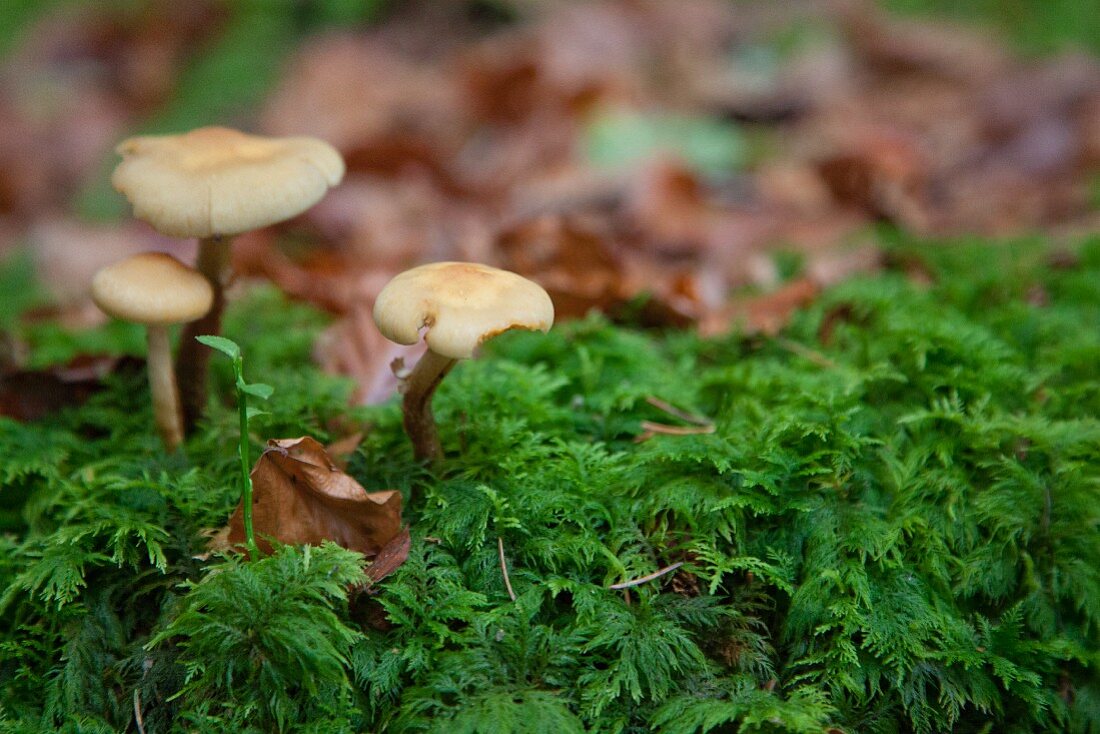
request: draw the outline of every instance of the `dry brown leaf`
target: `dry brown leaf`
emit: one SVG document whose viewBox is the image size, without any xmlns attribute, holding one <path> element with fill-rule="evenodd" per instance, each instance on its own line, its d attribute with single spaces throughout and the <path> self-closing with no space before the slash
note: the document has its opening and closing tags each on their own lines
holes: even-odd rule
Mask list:
<svg viewBox="0 0 1100 734">
<path fill-rule="evenodd" d="M 370 557 L 376 556 L 401 530 L 401 494 L 394 490 L 369 493 L 354 479 L 338 469 L 321 444 L 309 437 L 286 439 L 272 439 L 252 470 L 254 530 L 258 546 L 267 554 L 272 550 L 268 537 L 286 544 L 319 544 L 326 539 Z M 228 545 L 241 546 L 245 541 L 242 509 L 239 505 L 229 521 Z"/>
<path fill-rule="evenodd" d="M 999 137 L 1024 127 L 1043 117 L 1061 116 L 1097 100 L 1100 93 L 1100 63 L 1095 59 L 1082 54 L 1067 54 L 1038 64 L 1022 67 L 993 81 L 981 92 L 980 107 L 990 134 Z"/>
<path fill-rule="evenodd" d="M 643 234 L 647 249 L 664 255 L 675 256 L 697 255 L 707 247 L 716 213 L 706 200 L 703 184 L 698 175 L 683 164 L 669 160 L 660 160 L 642 168 L 630 181 L 625 206 L 635 225 Z"/>
<path fill-rule="evenodd" d="M 537 116 L 580 113 L 599 101 L 630 100 L 641 95 L 642 59 L 647 50 L 647 40 L 626 3 L 596 2 L 559 6 L 545 15 L 541 22 L 485 41 L 465 56 L 464 63 L 466 96 L 473 111 L 488 121 L 516 124 Z"/>
<path fill-rule="evenodd" d="M 410 531 L 405 527 L 380 551 L 366 571 L 370 585 L 375 584 L 393 572 L 406 561 L 411 545 Z"/>
<path fill-rule="evenodd" d="M 357 431 L 350 434 L 328 444 L 325 448 L 330 457 L 337 468 L 342 471 L 346 471 L 348 461 L 353 453 L 357 450 L 363 439 L 364 435 L 363 431 Z"/>
<path fill-rule="evenodd" d="M 504 266 L 539 282 L 549 293 L 554 303 L 556 313 L 563 317 L 579 317 L 593 309 L 608 311 L 624 302 L 622 290 L 623 267 L 607 224 L 593 217 L 543 215 L 535 219 L 521 223 L 501 233 L 497 246 L 504 258 Z"/>
<path fill-rule="evenodd" d="M 415 365 L 427 346 L 422 342 L 411 345 L 399 345 L 385 338 L 378 330 L 371 315 L 373 300 L 355 303 L 344 319 L 335 323 L 323 332 L 317 341 L 314 351 L 315 360 L 329 373 L 352 377 L 358 385 L 350 400 L 354 404 L 370 405 L 385 402 L 398 391 L 398 381 L 390 368 L 391 363 L 399 359 Z"/>
<path fill-rule="evenodd" d="M 699 329 L 704 336 L 713 336 L 727 333 L 730 329 L 739 327 L 744 333 L 774 335 L 783 329 L 797 310 L 810 304 L 820 291 L 820 287 L 812 278 L 805 277 L 794 280 L 768 293 L 735 300 L 724 309 L 710 314 L 700 322 Z"/>
<path fill-rule="evenodd" d="M 850 138 L 845 149 L 818 162 L 818 171 L 840 205 L 860 207 L 873 217 L 903 224 L 919 231 L 927 229 L 925 193 L 928 166 L 917 140 L 889 129 L 868 128 Z"/>
<path fill-rule="evenodd" d="M 135 372 L 143 366 L 142 362 L 134 358 L 122 358 L 98 355 L 79 355 L 66 364 L 42 370 L 9 370 L 0 375 L 0 415 L 24 422 L 39 420 L 65 408 L 79 406 L 103 387 L 103 381 L 107 374 L 124 371 Z"/>
<path fill-rule="evenodd" d="M 364 149 L 398 139 L 405 145 L 433 150 L 437 144 L 445 151 L 453 151 L 452 138 L 464 129 L 459 88 L 440 64 L 424 64 L 399 52 L 378 34 L 334 33 L 309 41 L 290 63 L 288 72 L 271 98 L 262 116 L 261 127 L 265 132 L 278 135 L 310 134 L 327 140 L 342 152 L 362 161 Z"/>
<path fill-rule="evenodd" d="M 870 65 L 877 70 L 894 73 L 917 73 L 942 76 L 963 83 L 980 83 L 1005 72 L 1009 66 L 1009 54 L 988 34 L 983 34 L 974 28 L 942 22 L 891 17 L 863 5 L 856 5 L 856 12 L 847 13 L 849 39 Z"/>
</svg>

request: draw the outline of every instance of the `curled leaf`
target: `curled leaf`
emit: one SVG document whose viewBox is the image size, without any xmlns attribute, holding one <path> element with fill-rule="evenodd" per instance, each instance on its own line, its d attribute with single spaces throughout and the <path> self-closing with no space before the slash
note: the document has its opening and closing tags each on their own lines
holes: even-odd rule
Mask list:
<svg viewBox="0 0 1100 734">
<path fill-rule="evenodd" d="M 407 526 L 385 546 L 375 558 L 373 563 L 365 570 L 369 580 L 368 586 L 373 585 L 392 573 L 406 561 L 411 547 L 411 538 Z"/>
<path fill-rule="evenodd" d="M 258 545 L 263 552 L 271 552 L 270 538 L 283 543 L 319 545 L 323 540 L 331 540 L 344 547 L 361 552 L 368 557 L 375 557 L 401 531 L 401 494 L 393 490 L 369 493 L 353 478 L 339 469 L 317 441 L 309 437 L 270 440 L 251 473 L 253 484 L 253 521 Z M 233 546 L 244 545 L 243 510 L 239 505 L 229 522 L 228 545 Z"/>
</svg>

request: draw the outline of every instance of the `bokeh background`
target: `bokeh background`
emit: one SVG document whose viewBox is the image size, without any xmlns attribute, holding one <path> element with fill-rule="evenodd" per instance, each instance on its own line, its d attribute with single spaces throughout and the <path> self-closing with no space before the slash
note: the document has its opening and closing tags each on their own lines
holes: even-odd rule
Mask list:
<svg viewBox="0 0 1100 734">
<path fill-rule="evenodd" d="M 273 135 L 314 134 L 334 144 L 349 162 L 346 180 L 315 208 L 285 225 L 240 237 L 233 259 L 239 282 L 263 278 L 336 316 L 318 357 L 329 369 L 357 377 L 362 401 L 386 396 L 385 366 L 397 353 L 368 324 L 373 297 L 391 274 L 421 261 L 447 259 L 480 260 L 522 272 L 546 285 L 563 317 L 597 309 L 647 325 L 773 331 L 823 287 L 888 263 L 890 238 L 1041 237 L 1056 243 L 1095 231 L 1100 220 L 1100 6 L 1092 0 L 890 0 L 886 2 L 750 0 L 324 0 L 113 2 L 6 0 L 0 15 L 0 257 L 41 281 L 31 316 L 85 329 L 102 323 L 85 290 L 94 269 L 133 252 L 157 248 L 189 259 L 195 244 L 168 240 L 129 218 L 127 204 L 109 185 L 116 143 L 131 135 L 170 133 L 215 123 Z"/>
</svg>

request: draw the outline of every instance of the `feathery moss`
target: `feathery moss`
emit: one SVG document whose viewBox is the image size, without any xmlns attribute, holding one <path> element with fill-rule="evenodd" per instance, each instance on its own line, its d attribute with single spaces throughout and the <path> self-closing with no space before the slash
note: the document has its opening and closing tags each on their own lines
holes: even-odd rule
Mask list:
<svg viewBox="0 0 1100 734">
<path fill-rule="evenodd" d="M 277 389 L 252 438 L 311 434 L 328 441 L 355 424 L 371 427 L 349 470 L 369 488 L 418 488 L 410 559 L 373 593 L 349 596 L 348 585 L 362 578 L 357 555 L 331 546 L 282 550 L 254 565 L 229 556 L 200 560 L 204 529 L 222 524 L 236 501 L 229 375 L 219 371 L 210 416 L 183 455 L 165 456 L 159 450 L 141 377 L 119 375 L 87 404 L 28 426 L 0 418 L 0 506 L 7 528 L 0 541 L 0 731 L 124 731 L 140 711 L 145 731 L 642 732 L 1001 732 L 1100 731 L 1100 242 L 1090 242 L 1066 265 L 1032 242 L 1013 246 L 892 247 L 898 262 L 919 255 L 933 282 L 922 286 L 893 271 L 836 287 L 796 318 L 780 339 L 645 333 L 591 318 L 560 325 L 549 334 L 509 334 L 495 341 L 480 360 L 462 363 L 442 385 L 435 403 L 448 460 L 437 477 L 414 465 L 395 404 L 351 411 L 347 381 L 318 374 L 308 356 L 323 317 L 264 290 L 235 305 L 226 329 L 248 354 L 250 373 Z M 713 421 L 712 433 L 643 436 L 643 421 L 688 426 L 646 400 L 652 396 Z M 55 331 L 23 336 L 63 357 L 68 337 Z M 608 587 L 679 563 L 679 569 L 622 591 Z M 501 546 L 516 599 L 504 586 Z"/>
</svg>

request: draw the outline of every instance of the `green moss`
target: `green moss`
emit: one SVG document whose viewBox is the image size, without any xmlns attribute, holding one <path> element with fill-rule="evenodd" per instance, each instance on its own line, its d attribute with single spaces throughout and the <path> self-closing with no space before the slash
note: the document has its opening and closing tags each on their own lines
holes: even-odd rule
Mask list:
<svg viewBox="0 0 1100 734">
<path fill-rule="evenodd" d="M 233 306 L 226 329 L 246 353 L 251 375 L 275 386 L 271 416 L 256 420 L 253 439 L 309 433 L 327 440 L 360 423 L 372 427 L 350 469 L 369 488 L 418 488 L 410 559 L 371 596 L 347 597 L 346 583 L 360 578 L 355 555 L 335 548 L 284 549 L 265 561 L 199 560 L 203 529 L 221 525 L 235 503 L 235 426 L 229 372 L 217 365 L 210 417 L 180 456 L 160 455 L 141 376 L 118 379 L 86 405 L 31 426 L 0 420 L 0 503 L 15 519 L 0 541 L 0 731 L 118 731 L 131 728 L 136 694 L 147 731 L 774 732 L 1096 731 L 1100 724 L 1100 509 L 1100 241 L 1082 244 L 1072 264 L 1056 266 L 1038 244 L 931 246 L 901 241 L 889 246 L 898 263 L 920 258 L 933 283 L 922 287 L 893 272 L 836 287 L 796 318 L 780 339 L 641 333 L 594 318 L 559 325 L 549 334 L 510 334 L 495 340 L 481 360 L 461 363 L 438 391 L 436 407 L 448 460 L 437 477 L 414 465 L 395 403 L 353 411 L 344 407 L 349 385 L 310 366 L 310 345 L 326 320 L 266 289 Z M 686 426 L 646 401 L 653 396 L 714 420 L 714 433 L 638 439 L 644 420 Z M 680 571 L 620 592 L 607 587 L 680 562 Z M 504 584 L 497 538 L 504 548 L 515 601 Z"/>
</svg>

